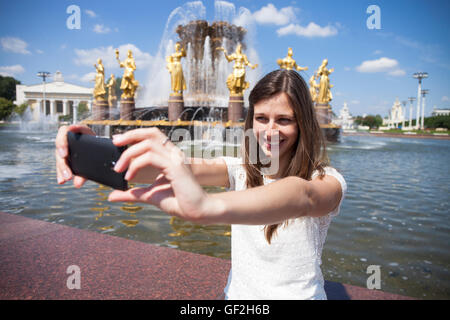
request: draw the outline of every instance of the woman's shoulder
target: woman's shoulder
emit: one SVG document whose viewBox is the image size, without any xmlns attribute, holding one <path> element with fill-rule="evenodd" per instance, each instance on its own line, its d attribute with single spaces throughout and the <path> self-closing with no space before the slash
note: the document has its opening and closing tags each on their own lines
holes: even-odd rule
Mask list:
<svg viewBox="0 0 450 320">
<path fill-rule="evenodd" d="M 324 170 L 324 174 L 327 175 L 332 176 L 337 179 L 340 183 L 342 188 L 343 193 L 345 193 L 347 189 L 347 184 L 344 177 L 338 170 L 331 166 L 327 166 L 323 168 Z M 315 170 L 312 175 L 311 177 L 311 181 L 312 180 L 316 178 L 320 175 L 320 171 L 319 170 Z"/>
</svg>

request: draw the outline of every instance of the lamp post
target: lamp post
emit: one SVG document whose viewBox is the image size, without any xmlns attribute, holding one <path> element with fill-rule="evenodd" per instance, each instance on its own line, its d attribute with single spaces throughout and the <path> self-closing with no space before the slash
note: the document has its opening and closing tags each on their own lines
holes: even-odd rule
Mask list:
<svg viewBox="0 0 450 320">
<path fill-rule="evenodd" d="M 413 76 L 414 78 L 418 79 L 419 82 L 418 87 L 417 104 L 416 123 L 416 129 L 419 129 L 420 123 L 420 103 L 421 87 L 422 79 L 426 78 L 428 77 L 428 73 L 424 72 L 416 72 L 418 73 L 414 73 Z"/>
<path fill-rule="evenodd" d="M 43 110 L 45 116 L 46 108 L 46 94 L 45 87 L 46 79 L 51 76 L 50 72 L 42 71 L 41 71 L 37 73 L 37 76 L 42 78 L 43 80 L 43 105 L 44 107 Z M 41 117 L 40 106 L 39 107 L 39 118 Z"/>
<path fill-rule="evenodd" d="M 410 103 L 410 111 L 409 116 L 410 114 L 409 119 L 410 117 L 409 124 L 409 128 L 412 129 L 412 116 L 413 102 L 417 99 L 414 97 L 409 97 L 408 99 Z"/>
<path fill-rule="evenodd" d="M 424 117 L 425 101 L 425 97 L 427 93 L 428 95 L 429 91 L 428 89 L 424 89 L 421 91 L 423 99 L 422 104 L 422 110 L 421 127 L 422 131 L 424 128 Z"/>
<path fill-rule="evenodd" d="M 407 101 L 402 101 L 403 106 L 402 113 L 402 130 L 405 130 L 405 125 L 406 111 L 406 107 Z"/>
</svg>

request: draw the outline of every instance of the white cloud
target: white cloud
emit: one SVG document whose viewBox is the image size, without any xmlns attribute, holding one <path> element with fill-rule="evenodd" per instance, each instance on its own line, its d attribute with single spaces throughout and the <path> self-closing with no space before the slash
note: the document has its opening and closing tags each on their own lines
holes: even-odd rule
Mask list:
<svg viewBox="0 0 450 320">
<path fill-rule="evenodd" d="M 357 71 L 363 73 L 372 73 L 385 72 L 392 76 L 402 76 L 406 74 L 404 70 L 398 68 L 398 62 L 397 60 L 384 57 L 375 60 L 371 60 L 363 61 L 356 69 Z"/>
<path fill-rule="evenodd" d="M 99 34 L 106 34 L 110 32 L 111 30 L 110 28 L 105 26 L 102 24 L 96 24 L 94 27 L 93 31 Z"/>
<path fill-rule="evenodd" d="M 93 67 L 93 63 L 94 65 L 99 57 L 103 63 L 106 68 L 119 68 L 118 62 L 117 62 L 115 54 L 115 49 L 112 45 L 107 47 L 101 47 L 90 49 L 75 49 L 75 64 Z M 127 51 L 131 50 L 136 63 L 137 68 L 140 69 L 148 67 L 152 60 L 153 59 L 150 54 L 143 52 L 138 48 L 132 44 L 125 44 L 118 47 L 120 55 L 120 59 L 123 60 L 126 58 Z"/>
<path fill-rule="evenodd" d="M 339 31 L 333 26 L 329 25 L 325 27 L 322 27 L 311 21 L 306 27 L 301 26 L 297 24 L 290 24 L 284 27 L 277 30 L 277 35 L 282 36 L 292 34 L 311 38 L 314 37 L 327 37 L 336 35 Z"/>
<path fill-rule="evenodd" d="M 375 55 L 383 54 L 381 53 L 384 51 L 381 50 L 376 50 L 372 53 Z"/>
<path fill-rule="evenodd" d="M 36 49 L 36 53 L 41 54 L 42 54 L 44 53 L 45 52 L 39 49 Z"/>
<path fill-rule="evenodd" d="M 447 96 L 443 96 L 441 100 L 442 102 L 446 102 L 450 101 L 450 98 Z"/>
<path fill-rule="evenodd" d="M 16 53 L 27 54 L 31 54 L 31 52 L 26 49 L 28 45 L 26 42 L 19 38 L 11 37 L 5 37 L 0 39 L 0 42 L 2 47 L 4 51 Z"/>
<path fill-rule="evenodd" d="M 0 75 L 5 76 L 11 76 L 13 77 L 17 75 L 25 72 L 25 69 L 20 65 L 14 65 L 10 66 L 0 66 Z"/>
<path fill-rule="evenodd" d="M 263 7 L 259 10 L 252 13 L 248 10 L 241 10 L 239 15 L 233 20 L 233 24 L 245 27 L 253 23 L 263 24 L 270 25 L 279 25 L 277 26 L 285 25 L 296 20 L 296 12 L 298 12 L 298 9 L 290 6 L 279 9 L 276 8 L 273 4 L 269 3 L 268 5 Z"/>
<path fill-rule="evenodd" d="M 95 18 L 97 16 L 95 12 L 91 10 L 86 9 L 85 12 L 86 14 L 92 18 Z"/>
<path fill-rule="evenodd" d="M 92 82 L 95 81 L 96 72 L 90 72 L 84 75 L 80 78 L 80 81 L 88 83 L 88 82 Z"/>
<path fill-rule="evenodd" d="M 289 7 L 281 8 L 279 11 L 273 4 L 269 3 L 268 5 L 253 13 L 253 17 L 257 23 L 262 24 L 266 24 L 285 25 L 295 20 L 295 10 L 293 7 Z"/>
</svg>

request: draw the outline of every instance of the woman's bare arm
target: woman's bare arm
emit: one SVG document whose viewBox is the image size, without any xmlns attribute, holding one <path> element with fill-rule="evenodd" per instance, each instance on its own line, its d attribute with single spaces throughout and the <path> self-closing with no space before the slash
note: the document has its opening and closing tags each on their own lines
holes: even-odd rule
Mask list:
<svg viewBox="0 0 450 320">
<path fill-rule="evenodd" d="M 311 216 L 316 217 L 323 216 L 331 212 L 337 207 L 342 196 L 341 186 L 338 180 L 331 176 L 326 176 L 322 179 L 317 178 L 309 181 L 296 177 L 287 177 L 266 185 L 239 191 L 225 192 L 221 193 L 209 194 L 209 206 L 211 213 L 205 212 L 198 222 L 207 224 L 212 223 L 261 225 L 280 223 L 287 220 L 305 216 Z"/>
<path fill-rule="evenodd" d="M 203 186 L 214 186 L 229 187 L 229 183 L 227 167 L 224 160 L 219 158 L 213 159 L 191 158 L 186 158 L 186 160 L 195 177 L 196 181 Z M 152 184 L 160 173 L 160 170 L 156 168 L 148 166 L 139 170 L 134 178 L 129 182 L 136 183 L 143 183 Z"/>
</svg>

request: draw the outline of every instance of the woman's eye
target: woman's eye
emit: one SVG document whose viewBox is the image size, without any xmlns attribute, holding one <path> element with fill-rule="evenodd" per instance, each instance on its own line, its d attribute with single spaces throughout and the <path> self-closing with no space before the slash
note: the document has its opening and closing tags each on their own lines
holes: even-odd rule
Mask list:
<svg viewBox="0 0 450 320">
<path fill-rule="evenodd" d="M 278 120 L 282 123 L 289 123 L 293 120 L 286 118 L 282 118 Z"/>
<path fill-rule="evenodd" d="M 265 117 L 256 117 L 255 119 L 258 121 L 262 121 L 266 120 Z"/>
</svg>

